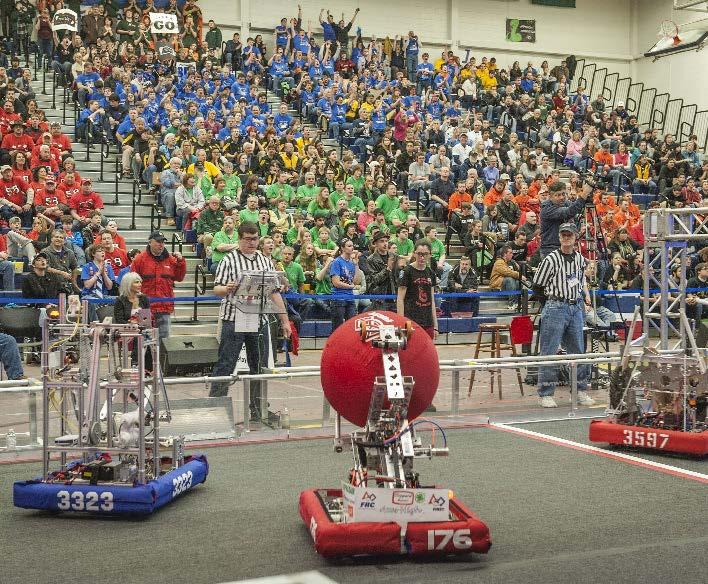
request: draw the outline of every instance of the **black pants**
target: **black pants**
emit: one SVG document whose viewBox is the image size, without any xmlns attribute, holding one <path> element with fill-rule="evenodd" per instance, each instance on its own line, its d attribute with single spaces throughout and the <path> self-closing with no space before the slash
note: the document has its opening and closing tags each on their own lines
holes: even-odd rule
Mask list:
<svg viewBox="0 0 708 584">
<path fill-rule="evenodd" d="M 258 373 L 259 355 L 259 332 L 235 332 L 234 322 L 222 321 L 221 338 L 219 349 L 218 360 L 212 371 L 212 376 L 227 376 L 232 374 L 243 346 L 245 342 L 247 359 L 250 374 Z M 229 387 L 229 382 L 215 382 L 211 384 L 210 397 L 218 397 L 227 395 Z"/>
</svg>

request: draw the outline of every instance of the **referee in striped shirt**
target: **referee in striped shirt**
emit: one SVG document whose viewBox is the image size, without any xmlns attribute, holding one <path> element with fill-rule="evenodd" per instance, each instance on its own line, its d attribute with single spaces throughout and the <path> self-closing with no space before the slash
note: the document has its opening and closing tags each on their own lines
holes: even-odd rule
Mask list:
<svg viewBox="0 0 708 584">
<path fill-rule="evenodd" d="M 232 374 L 244 343 L 246 347 L 247 360 L 250 374 L 258 373 L 259 359 L 259 335 L 260 315 L 242 312 L 239 308 L 239 299 L 233 295 L 237 285 L 238 277 L 243 270 L 275 270 L 272 261 L 261 254 L 257 249 L 259 241 L 259 230 L 254 222 L 242 222 L 238 229 L 238 248 L 230 252 L 219 262 L 215 277 L 214 293 L 223 298 L 220 308 L 221 333 L 218 360 L 212 371 L 212 376 L 227 376 Z M 279 292 L 274 292 L 271 297 L 274 303 L 283 312 L 279 315 L 284 336 L 289 339 L 291 330 L 283 300 Z M 216 382 L 211 384 L 210 397 L 225 396 L 228 392 L 229 382 Z M 258 410 L 252 395 L 250 407 L 252 415 L 256 415 Z"/>
<path fill-rule="evenodd" d="M 533 282 L 534 292 L 546 299 L 541 315 L 540 324 L 540 355 L 555 356 L 561 344 L 568 354 L 584 354 L 584 340 L 585 306 L 591 304 L 585 277 L 586 261 L 580 253 L 574 249 L 579 233 L 578 227 L 572 222 L 562 223 L 559 229 L 560 248 L 547 255 L 541 262 L 536 272 Z M 557 379 L 557 368 L 549 366 L 540 366 L 539 371 L 538 388 L 539 402 L 542 407 L 552 408 L 558 406 L 553 398 Z M 594 401 L 587 393 L 587 386 L 590 375 L 589 365 L 577 365 L 578 402 L 585 406 L 593 405 Z"/>
</svg>

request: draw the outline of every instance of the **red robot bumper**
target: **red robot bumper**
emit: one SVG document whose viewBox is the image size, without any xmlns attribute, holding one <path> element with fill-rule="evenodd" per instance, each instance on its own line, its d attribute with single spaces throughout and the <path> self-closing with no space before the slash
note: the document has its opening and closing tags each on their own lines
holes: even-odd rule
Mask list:
<svg viewBox="0 0 708 584">
<path fill-rule="evenodd" d="M 704 456 L 708 454 L 708 432 L 686 432 L 629 425 L 601 420 L 595 420 L 590 423 L 589 441 L 660 451 Z"/>
<path fill-rule="evenodd" d="M 324 498 L 342 497 L 341 489 L 314 489 L 301 492 L 299 503 L 299 512 L 313 539 L 316 551 L 324 557 L 335 557 L 365 555 L 391 555 L 395 554 L 420 555 L 444 555 L 478 553 L 487 553 L 491 546 L 491 541 L 488 527 L 468 509 L 455 499 L 450 499 L 450 513 L 456 519 L 445 522 L 408 523 L 403 540 L 401 536 L 401 526 L 396 523 L 382 523 L 366 522 L 342 523 L 333 521 L 325 505 Z"/>
</svg>

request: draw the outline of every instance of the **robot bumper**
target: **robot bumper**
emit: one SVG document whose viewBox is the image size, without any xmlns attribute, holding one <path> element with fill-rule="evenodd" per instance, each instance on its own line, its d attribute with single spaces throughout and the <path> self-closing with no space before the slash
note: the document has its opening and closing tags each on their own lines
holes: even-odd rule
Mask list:
<svg viewBox="0 0 708 584">
<path fill-rule="evenodd" d="M 447 456 L 449 452 L 444 430 L 431 420 L 416 419 L 432 402 L 439 380 L 437 352 L 432 341 L 422 329 L 410 321 L 391 312 L 366 312 L 345 322 L 329 339 L 322 356 L 322 383 L 325 394 L 337 413 L 334 446 L 336 452 L 351 451 L 353 464 L 348 476 L 338 488 L 309 489 L 300 493 L 299 512 L 313 539 L 315 550 L 325 557 L 393 555 L 455 555 L 489 552 L 491 541 L 488 527 L 446 488 L 423 484 L 413 465 L 415 459 Z M 420 431 L 432 427 L 442 439 L 442 445 L 423 445 Z M 341 435 L 341 417 L 361 428 L 345 437 Z"/>
</svg>

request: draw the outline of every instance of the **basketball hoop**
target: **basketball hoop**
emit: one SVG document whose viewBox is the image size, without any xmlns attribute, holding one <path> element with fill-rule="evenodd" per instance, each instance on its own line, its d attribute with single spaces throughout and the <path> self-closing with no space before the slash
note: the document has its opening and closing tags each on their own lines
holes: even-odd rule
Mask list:
<svg viewBox="0 0 708 584">
<path fill-rule="evenodd" d="M 681 40 L 679 36 L 679 31 L 678 27 L 676 23 L 670 20 L 664 20 L 661 25 L 657 36 L 661 37 L 668 42 L 675 46 L 681 43 Z"/>
</svg>

